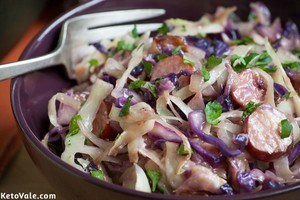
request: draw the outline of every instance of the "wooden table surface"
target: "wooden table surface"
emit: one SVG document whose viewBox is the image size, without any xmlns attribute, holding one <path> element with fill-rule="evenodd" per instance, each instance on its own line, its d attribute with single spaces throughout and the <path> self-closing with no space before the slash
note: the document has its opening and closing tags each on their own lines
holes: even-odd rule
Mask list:
<svg viewBox="0 0 300 200">
<path fill-rule="evenodd" d="M 26 193 L 32 192 L 38 194 L 46 193 L 44 194 L 56 193 L 41 174 L 39 170 L 35 166 L 25 149 L 22 143 L 21 144 L 19 149 L 9 164 L 6 168 L 3 175 L 0 178 L 0 192 L 13 193 L 25 192 Z M 0 81 L 0 89 L 1 93 L 0 98 L 0 134 L 14 134 L 18 135 L 17 139 L 21 141 L 20 133 L 15 119 L 12 110 L 10 100 L 10 84 L 11 80 Z M 52 12 L 48 17 L 42 16 L 38 19 L 30 26 L 16 45 L 0 60 L 0 64 L 12 62 L 17 61 L 22 52 L 31 40 L 44 26 L 48 25 L 54 17 Z M 4 147 L 0 145 L 0 150 Z M 61 199 L 58 195 L 56 199 Z"/>
</svg>

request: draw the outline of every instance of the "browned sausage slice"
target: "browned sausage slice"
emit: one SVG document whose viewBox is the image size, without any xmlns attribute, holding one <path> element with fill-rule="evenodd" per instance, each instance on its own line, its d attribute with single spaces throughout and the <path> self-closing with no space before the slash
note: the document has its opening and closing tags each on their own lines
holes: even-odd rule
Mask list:
<svg viewBox="0 0 300 200">
<path fill-rule="evenodd" d="M 239 105 L 243 107 L 249 102 L 252 101 L 256 103 L 262 103 L 266 92 L 266 88 L 264 86 L 264 81 L 263 79 L 255 69 L 246 69 L 236 75 L 233 81 L 230 93 L 234 101 Z"/>
<path fill-rule="evenodd" d="M 160 35 L 155 37 L 149 52 L 152 53 L 160 53 L 168 51 L 172 51 L 175 48 L 179 46 L 181 46 L 184 51 L 185 51 L 186 46 L 186 42 L 185 41 L 182 37 L 178 36 L 166 35 Z"/>
<path fill-rule="evenodd" d="M 183 60 L 182 56 L 178 55 L 172 55 L 161 60 L 154 66 L 151 72 L 151 80 L 156 80 L 154 79 L 160 78 L 171 73 L 178 73 L 183 70 L 187 70 L 192 71 L 194 70 L 194 67 L 190 64 L 184 63 Z"/>
<path fill-rule="evenodd" d="M 256 158 L 263 161 L 270 161 L 275 159 L 279 157 L 285 153 L 292 142 L 291 134 L 289 137 L 282 139 L 281 136 L 281 128 L 280 123 L 283 119 L 287 119 L 285 115 L 268 104 L 263 104 L 256 109 L 246 120 L 244 125 L 244 129 L 246 133 L 248 133 L 249 142 L 248 147 L 249 152 Z"/>
</svg>

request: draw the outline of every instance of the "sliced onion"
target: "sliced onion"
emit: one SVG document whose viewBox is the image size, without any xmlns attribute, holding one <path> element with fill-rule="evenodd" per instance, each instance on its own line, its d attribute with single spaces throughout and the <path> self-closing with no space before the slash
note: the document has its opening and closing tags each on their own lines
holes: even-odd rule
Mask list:
<svg viewBox="0 0 300 200">
<path fill-rule="evenodd" d="M 191 146 L 193 150 L 199 154 L 204 160 L 206 162 L 210 164 L 213 168 L 217 168 L 220 167 L 225 160 L 225 157 L 221 154 L 216 155 L 216 154 L 211 153 L 207 151 L 199 144 L 195 142 L 192 142 L 190 141 Z"/>
<path fill-rule="evenodd" d="M 217 147 L 222 153 L 224 155 L 228 157 L 233 157 L 238 155 L 242 153 L 241 150 L 237 149 L 233 150 L 234 149 L 229 149 L 224 142 L 220 139 L 211 135 L 209 135 L 205 133 L 201 130 L 201 123 L 198 122 L 204 120 L 200 117 L 203 116 L 203 111 L 194 111 L 189 114 L 188 119 L 190 126 L 193 132 L 200 138 L 204 141 L 213 145 Z"/>
<path fill-rule="evenodd" d="M 163 139 L 166 141 L 178 143 L 181 143 L 182 141 L 182 139 L 172 130 L 166 127 L 165 127 L 161 124 L 157 122 L 156 121 L 153 128 L 148 134 L 148 136 L 152 138 Z"/>
</svg>

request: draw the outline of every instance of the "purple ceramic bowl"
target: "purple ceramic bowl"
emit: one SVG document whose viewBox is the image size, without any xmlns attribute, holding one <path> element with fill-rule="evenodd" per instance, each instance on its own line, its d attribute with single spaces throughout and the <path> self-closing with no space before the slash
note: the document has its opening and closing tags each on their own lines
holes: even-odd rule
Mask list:
<svg viewBox="0 0 300 200">
<path fill-rule="evenodd" d="M 63 66 L 57 66 L 48 69 L 39 71 L 15 78 L 12 82 L 11 93 L 12 104 L 15 116 L 23 133 L 23 137 L 26 148 L 32 159 L 59 195 L 67 199 L 123 199 L 139 200 L 150 199 L 171 199 L 182 200 L 217 199 L 221 200 L 248 199 L 297 199 L 300 195 L 300 183 L 285 187 L 281 189 L 271 190 L 250 194 L 244 194 L 232 196 L 217 196 L 207 197 L 191 196 L 185 197 L 143 193 L 127 189 L 123 187 L 98 180 L 88 175 L 73 168 L 65 163 L 58 157 L 42 146 L 40 140 L 48 130 L 49 122 L 47 116 L 47 104 L 52 95 L 63 89 L 68 88 L 76 83 L 67 79 Z M 22 54 L 20 60 L 31 58 L 42 55 L 51 51 L 56 47 L 59 33 L 63 22 L 69 18 L 79 15 L 101 11 L 138 8 L 164 8 L 168 13 L 164 16 L 151 21 L 161 22 L 164 18 L 177 17 L 186 18 L 192 20 L 197 20 L 203 14 L 207 12 L 213 12 L 218 5 L 230 6 L 235 5 L 239 8 L 238 14 L 244 17 L 249 12 L 248 7 L 250 1 L 242 0 L 233 0 L 229 1 L 217 0 L 178 0 L 174 1 L 168 0 L 95 0 L 78 7 L 61 16 L 40 33 L 31 43 Z M 299 24 L 300 20 L 298 9 L 300 3 L 297 1 L 272 1 L 270 0 L 265 2 L 272 12 L 273 16 L 280 16 L 284 20 L 291 18 Z"/>
</svg>

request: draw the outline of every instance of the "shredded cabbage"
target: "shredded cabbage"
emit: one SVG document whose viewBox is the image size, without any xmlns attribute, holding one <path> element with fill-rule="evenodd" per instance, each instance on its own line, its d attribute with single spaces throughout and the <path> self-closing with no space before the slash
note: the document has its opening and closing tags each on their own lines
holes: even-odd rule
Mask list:
<svg viewBox="0 0 300 200">
<path fill-rule="evenodd" d="M 266 6 L 259 2 L 251 4 L 251 12 L 248 21 L 242 21 L 234 15 L 236 7 L 225 8 L 220 6 L 215 13 L 202 16 L 197 22 L 176 18 L 169 19 L 155 32 L 148 32 L 138 35 L 135 25 L 131 32 L 111 40 L 96 40 L 97 36 L 93 37 L 90 43 L 79 39 L 72 46 L 72 67 L 78 84 L 65 92 L 59 92 L 50 99 L 48 105 L 49 131 L 41 141 L 47 148 L 73 167 L 92 175 L 97 172 L 101 180 L 139 191 L 183 195 L 200 195 L 204 196 L 225 194 L 252 193 L 273 188 L 278 188 L 300 181 L 300 99 L 298 93 L 300 91 L 299 72 L 300 61 L 299 57 L 300 39 L 296 24 L 289 22 L 283 28 L 278 17 L 272 23 L 270 13 Z"/>
</svg>

